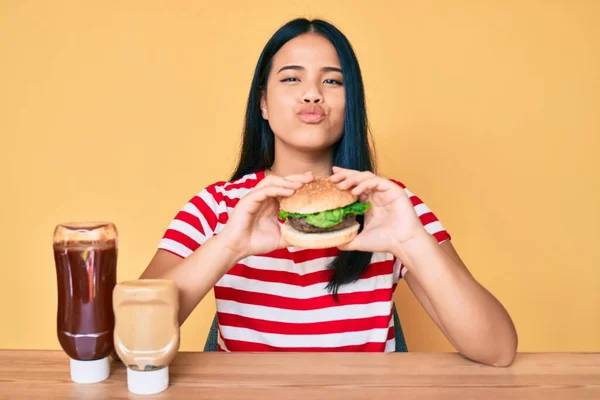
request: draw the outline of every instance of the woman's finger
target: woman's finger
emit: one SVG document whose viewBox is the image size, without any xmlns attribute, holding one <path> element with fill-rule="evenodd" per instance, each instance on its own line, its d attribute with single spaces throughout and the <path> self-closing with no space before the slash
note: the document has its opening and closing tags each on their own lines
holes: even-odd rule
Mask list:
<svg viewBox="0 0 600 400">
<path fill-rule="evenodd" d="M 269 198 L 286 197 L 291 196 L 295 191 L 294 189 L 285 187 L 272 185 L 252 191 L 248 196 L 253 202 L 259 203 L 264 201 Z"/>
<path fill-rule="evenodd" d="M 265 187 L 273 185 L 277 185 L 281 186 L 281 185 L 284 181 L 284 179 L 278 176 L 274 175 L 269 175 L 260 181 L 255 187 L 255 189 L 259 189 Z"/>
<path fill-rule="evenodd" d="M 355 237 L 349 242 L 338 246 L 338 249 L 342 251 L 349 251 L 362 250 L 361 236 L 359 235 Z"/>
<path fill-rule="evenodd" d="M 359 172 L 356 170 L 350 169 L 337 166 L 333 166 L 332 169 L 334 173 L 343 172 Z"/>
<path fill-rule="evenodd" d="M 276 248 L 276 250 L 283 249 L 283 248 L 290 247 L 290 244 L 288 244 L 284 237 L 284 235 L 280 235 L 279 242 Z"/>
<path fill-rule="evenodd" d="M 361 172 L 357 172 L 348 176 L 344 179 L 337 183 L 337 187 L 342 190 L 348 190 L 353 187 L 357 185 L 361 182 L 371 178 L 376 177 L 374 174 L 369 171 L 363 171 Z"/>
<path fill-rule="evenodd" d="M 399 187 L 389 180 L 378 176 L 373 174 L 373 177 L 361 182 L 357 186 L 352 189 L 352 194 L 359 196 L 363 194 L 369 194 L 375 192 L 385 192 L 389 191 L 400 190 Z"/>
<path fill-rule="evenodd" d="M 331 182 L 336 183 L 341 181 L 345 179 L 354 174 L 359 173 L 359 171 L 341 168 L 339 167 L 333 167 L 333 174 L 329 178 Z"/>
<path fill-rule="evenodd" d="M 295 191 L 294 189 L 286 188 L 279 186 L 268 186 L 263 188 L 257 189 L 256 188 L 251 192 L 242 198 L 236 209 L 243 208 L 248 213 L 253 214 L 259 211 L 267 199 L 274 198 L 277 202 L 281 198 L 287 197 L 293 194 Z"/>
<path fill-rule="evenodd" d="M 382 183 L 383 179 L 376 177 L 369 178 L 361 182 L 352 189 L 351 193 L 356 196 L 358 196 L 378 190 L 383 190 Z"/>
</svg>

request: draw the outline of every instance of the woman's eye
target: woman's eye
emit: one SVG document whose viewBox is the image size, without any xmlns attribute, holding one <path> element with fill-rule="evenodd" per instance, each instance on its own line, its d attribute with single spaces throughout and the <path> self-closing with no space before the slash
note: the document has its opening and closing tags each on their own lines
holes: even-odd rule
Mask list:
<svg viewBox="0 0 600 400">
<path fill-rule="evenodd" d="M 343 85 L 342 82 L 339 81 L 334 79 L 326 79 L 324 82 L 327 84 L 332 84 L 341 86 Z"/>
<path fill-rule="evenodd" d="M 334 79 L 328 79 L 324 80 L 325 85 L 326 84 L 329 84 L 341 86 L 344 84 L 342 82 Z M 300 80 L 298 78 L 294 77 L 289 77 L 281 80 L 281 82 L 289 82 L 293 83 L 300 82 Z"/>
</svg>

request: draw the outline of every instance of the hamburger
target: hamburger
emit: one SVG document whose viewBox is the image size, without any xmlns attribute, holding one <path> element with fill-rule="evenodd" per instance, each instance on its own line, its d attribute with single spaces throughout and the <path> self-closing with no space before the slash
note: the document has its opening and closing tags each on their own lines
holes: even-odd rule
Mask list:
<svg viewBox="0 0 600 400">
<path fill-rule="evenodd" d="M 287 243 L 293 247 L 316 249 L 334 247 L 350 242 L 357 234 L 360 226 L 356 219 L 356 215 L 363 215 L 370 207 L 370 203 L 363 203 L 358 201 L 358 197 L 347 190 L 341 190 L 326 177 L 319 177 L 311 182 L 306 184 L 292 195 L 288 197 L 280 199 L 280 205 L 279 218 L 284 221 L 281 227 L 281 235 Z"/>
</svg>

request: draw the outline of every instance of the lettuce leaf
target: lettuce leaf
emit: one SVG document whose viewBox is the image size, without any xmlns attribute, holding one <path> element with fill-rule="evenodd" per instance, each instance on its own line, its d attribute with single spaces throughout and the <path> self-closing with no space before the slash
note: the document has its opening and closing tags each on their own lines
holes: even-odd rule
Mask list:
<svg viewBox="0 0 600 400">
<path fill-rule="evenodd" d="M 304 218 L 308 224 L 320 228 L 328 228 L 337 225 L 343 220 L 344 216 L 351 214 L 358 215 L 362 215 L 369 209 L 371 205 L 369 202 L 364 203 L 356 202 L 344 207 L 311 214 L 304 214 L 292 213 L 282 210 L 279 213 L 279 218 L 284 220 L 290 217 L 293 218 Z"/>
</svg>

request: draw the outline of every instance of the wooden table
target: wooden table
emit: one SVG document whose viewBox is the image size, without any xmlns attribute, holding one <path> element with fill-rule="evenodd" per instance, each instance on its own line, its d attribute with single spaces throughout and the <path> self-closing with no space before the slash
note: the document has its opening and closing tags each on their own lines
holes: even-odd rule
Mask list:
<svg viewBox="0 0 600 400">
<path fill-rule="evenodd" d="M 0 350 L 0 399 L 128 399 L 143 398 L 172 399 L 250 399 L 254 400 L 303 398 L 310 399 L 451 399 L 512 399 L 570 399 L 600 399 L 600 353 L 569 353 L 519 354 L 513 365 L 507 368 L 488 367 L 467 360 L 456 354 L 446 353 L 339 354 L 307 353 L 296 354 L 284 353 L 179 353 L 170 367 L 171 384 L 168 390 L 153 396 L 134 396 L 127 391 L 125 370 L 121 362 L 113 362 L 111 376 L 104 382 L 88 385 L 75 384 L 70 381 L 67 358 L 61 351 L 30 351 Z"/>
</svg>

